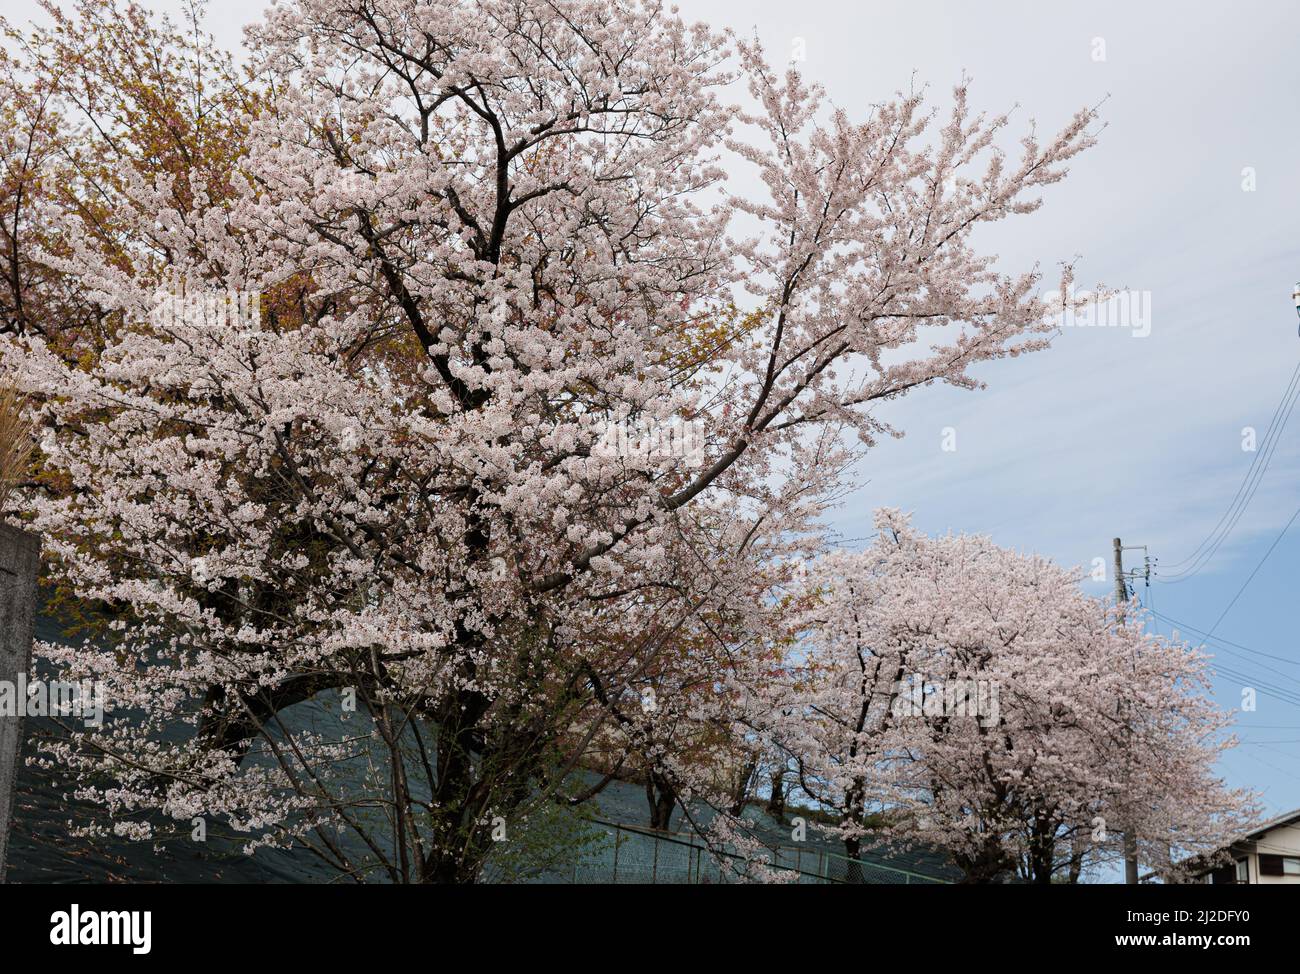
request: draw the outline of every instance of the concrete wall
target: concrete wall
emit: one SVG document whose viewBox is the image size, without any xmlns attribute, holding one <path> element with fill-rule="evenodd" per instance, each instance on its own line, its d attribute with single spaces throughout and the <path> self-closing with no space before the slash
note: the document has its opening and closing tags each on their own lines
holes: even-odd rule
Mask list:
<svg viewBox="0 0 1300 974">
<path fill-rule="evenodd" d="M 40 546 L 37 537 L 0 523 L 0 680 L 16 686 L 19 674 L 29 672 L 37 600 L 36 585 Z M 13 808 L 15 778 L 23 738 L 21 716 L 0 716 L 0 882 L 4 881 L 6 852 Z"/>
</svg>

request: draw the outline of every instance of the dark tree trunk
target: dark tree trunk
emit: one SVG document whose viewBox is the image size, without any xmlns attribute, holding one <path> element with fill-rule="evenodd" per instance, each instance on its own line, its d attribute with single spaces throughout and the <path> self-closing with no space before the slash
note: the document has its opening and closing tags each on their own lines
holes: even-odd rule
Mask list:
<svg viewBox="0 0 1300 974">
<path fill-rule="evenodd" d="M 439 717 L 436 741 L 436 787 L 432 797 L 434 833 L 424 869 L 426 880 L 432 883 L 474 883 L 490 841 L 490 825 L 485 829 L 481 820 L 488 797 L 476 780 L 474 754 L 485 760 L 486 743 L 478 728 L 489 702 L 483 695 L 472 691 L 462 691 L 453 696 Z"/>
<path fill-rule="evenodd" d="M 1034 822 L 1030 840 L 1030 880 L 1036 884 L 1051 884 L 1055 866 L 1056 830 L 1056 823 L 1040 819 Z"/>
<path fill-rule="evenodd" d="M 1073 884 L 1078 884 L 1080 878 L 1087 847 L 1086 842 L 1081 835 L 1076 835 L 1071 844 L 1071 858 L 1068 871 L 1068 883 Z"/>
<path fill-rule="evenodd" d="M 863 873 L 861 862 L 861 840 L 857 838 L 846 838 L 844 842 L 847 859 L 845 882 L 851 884 L 865 884 L 865 877 Z"/>
<path fill-rule="evenodd" d="M 662 831 L 670 831 L 671 817 L 677 802 L 677 796 L 671 783 L 656 772 L 652 771 L 647 774 L 646 793 L 650 809 L 650 828 Z"/>
<path fill-rule="evenodd" d="M 991 836 L 986 838 L 974 853 L 953 855 L 954 863 L 961 869 L 963 876 L 960 882 L 964 884 L 988 884 L 1000 881 L 1015 867 L 998 837 Z"/>
<path fill-rule="evenodd" d="M 786 799 L 784 778 L 785 774 L 785 768 L 772 772 L 771 779 L 771 789 L 766 808 L 768 814 L 780 821 L 784 820 L 786 808 Z"/>
<path fill-rule="evenodd" d="M 750 789 L 754 779 L 757 768 L 757 758 L 748 760 L 741 770 L 730 809 L 730 814 L 737 817 L 742 814 L 749 797 Z"/>
</svg>

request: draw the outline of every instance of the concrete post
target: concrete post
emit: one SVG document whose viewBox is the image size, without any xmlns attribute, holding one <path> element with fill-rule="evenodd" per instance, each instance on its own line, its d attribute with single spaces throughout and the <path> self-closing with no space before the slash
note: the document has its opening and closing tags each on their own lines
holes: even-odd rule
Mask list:
<svg viewBox="0 0 1300 974">
<path fill-rule="evenodd" d="M 0 678 L 16 693 L 21 677 L 29 672 L 37 602 L 36 588 L 40 547 L 39 539 L 33 535 L 0 523 Z M 16 714 L 0 717 L 0 883 L 4 883 L 7 846 L 14 805 L 16 777 L 22 744 L 22 711 L 26 701 L 14 699 Z"/>
</svg>

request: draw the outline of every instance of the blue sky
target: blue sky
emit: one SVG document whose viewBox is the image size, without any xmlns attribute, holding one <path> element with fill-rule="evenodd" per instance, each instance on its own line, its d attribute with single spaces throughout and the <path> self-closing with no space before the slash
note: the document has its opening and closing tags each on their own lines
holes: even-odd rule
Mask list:
<svg viewBox="0 0 1300 974">
<path fill-rule="evenodd" d="M 1076 255 L 1080 286 L 1097 282 L 1151 293 L 1151 333 L 1143 339 L 1124 329 L 1068 329 L 1048 352 L 982 370 L 990 388 L 974 393 L 942 388 L 922 390 L 883 414 L 908 436 L 883 443 L 861 463 L 858 488 L 834 517 L 846 539 L 868 534 L 872 509 L 887 504 L 913 511 L 921 528 L 988 532 L 999 544 L 1042 552 L 1069 566 L 1109 557 L 1111 538 L 1119 536 L 1171 565 L 1187 556 L 1216 525 L 1255 455 L 1242 450 L 1242 428 L 1253 425 L 1261 440 L 1300 355 L 1291 287 L 1300 277 L 1300 59 L 1300 8 L 1276 2 L 1200 4 L 1095 2 L 1065 10 L 1033 3 L 678 0 L 684 15 L 760 36 L 775 61 L 786 61 L 800 37 L 808 55 L 801 68 L 853 114 L 915 81 L 929 84 L 938 105 L 964 70 L 972 76 L 971 104 L 994 112 L 1019 104 L 1014 120 L 1052 131 L 1080 107 L 1101 103 L 1105 128 L 1098 146 L 1075 162 L 1069 180 L 1049 191 L 1043 211 L 997 228 L 986 242 L 1014 270 L 1039 260 L 1045 270 Z M 1299 505 L 1298 416 L 1286 430 L 1250 508 L 1212 561 L 1186 583 L 1151 586 L 1155 609 L 1203 631 L 1213 624 Z M 1223 706 L 1239 706 L 1242 687 L 1262 682 L 1300 694 L 1300 658 L 1288 589 L 1300 575 L 1299 522 L 1281 541 L 1221 624 L 1216 635 L 1280 659 L 1216 651 L 1216 662 L 1239 675 L 1220 674 L 1215 693 Z M 1259 694 L 1257 710 L 1240 718 L 1242 745 L 1223 765 L 1230 782 L 1259 789 L 1270 813 L 1300 807 L 1300 706 Z M 228 0 L 217 5 L 212 30 L 230 45 L 263 5 L 261 0 Z M 33 0 L 9 0 L 6 16 L 21 22 L 36 9 Z M 957 431 L 957 451 L 939 449 L 945 426 Z M 150 0 L 153 9 L 178 11 L 179 0 Z M 1242 189 L 1246 167 L 1254 171 L 1255 190 Z M 1109 582 L 1089 586 L 1098 595 L 1111 591 Z"/>
<path fill-rule="evenodd" d="M 789 57 L 796 36 L 806 43 L 805 71 L 851 112 L 916 81 L 929 84 L 939 103 L 964 70 L 972 76 L 971 104 L 995 112 L 1019 105 L 1014 118 L 1052 131 L 1079 107 L 1101 103 L 1105 129 L 1097 146 L 1075 162 L 1069 180 L 1050 190 L 1040 213 L 1002 225 L 988 244 L 1013 270 L 1038 260 L 1046 270 L 1077 254 L 1080 286 L 1096 282 L 1151 292 L 1151 331 L 1144 339 L 1124 329 L 1067 329 L 1048 352 L 984 369 L 990 388 L 974 393 L 943 388 L 922 390 L 884 414 L 908 435 L 882 444 L 859 466 L 860 487 L 836 515 L 846 538 L 868 534 L 872 508 L 885 504 L 913 511 L 921 528 L 987 532 L 1000 544 L 1042 552 L 1069 566 L 1107 559 L 1115 535 L 1171 565 L 1190 554 L 1219 521 L 1256 454 L 1242 450 L 1242 428 L 1253 425 L 1261 441 L 1300 355 L 1292 287 L 1300 277 L 1300 104 L 1300 71 L 1293 47 L 1300 34 L 1300 11 L 1276 3 L 1205 5 L 1090 3 L 1068 11 L 1031 3 L 732 3 L 685 0 L 683 12 L 759 35 L 774 56 Z M 1300 416 L 1287 427 L 1249 508 L 1213 559 L 1186 582 L 1151 585 L 1150 601 L 1158 612 L 1205 631 L 1211 627 L 1299 505 Z M 1215 634 L 1283 660 L 1220 647 L 1215 695 L 1223 706 L 1239 707 L 1246 684 L 1300 690 L 1300 659 L 1287 589 L 1300 574 L 1300 523 L 1280 541 Z M 1260 693 L 1256 711 L 1239 718 L 1241 745 L 1223 764 L 1229 781 L 1259 789 L 1270 812 L 1300 807 L 1300 707 Z M 956 452 L 940 449 L 944 426 L 957 431 Z M 1247 166 L 1254 170 L 1254 191 L 1242 189 Z M 1105 60 L 1094 60 L 1098 37 L 1105 42 Z M 1089 587 L 1099 595 L 1112 590 L 1109 581 Z"/>
</svg>

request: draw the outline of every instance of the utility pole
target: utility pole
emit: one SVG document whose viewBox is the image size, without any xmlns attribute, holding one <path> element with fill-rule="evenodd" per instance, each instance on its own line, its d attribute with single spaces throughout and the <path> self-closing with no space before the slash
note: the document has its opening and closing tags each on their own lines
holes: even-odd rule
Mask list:
<svg viewBox="0 0 1300 974">
<path fill-rule="evenodd" d="M 1124 606 L 1128 597 L 1123 567 L 1122 554 L 1123 549 L 1121 538 L 1113 538 L 1113 551 L 1116 599 L 1118 619 L 1122 622 L 1124 617 Z M 1136 837 L 1126 822 L 1124 824 L 1125 883 L 1131 885 L 1139 883 Z"/>
<path fill-rule="evenodd" d="M 1113 556 L 1117 605 L 1121 621 L 1123 617 L 1123 606 L 1127 599 L 1127 590 L 1124 578 L 1124 573 L 1122 559 L 1122 542 L 1120 538 L 1113 538 Z"/>
</svg>

